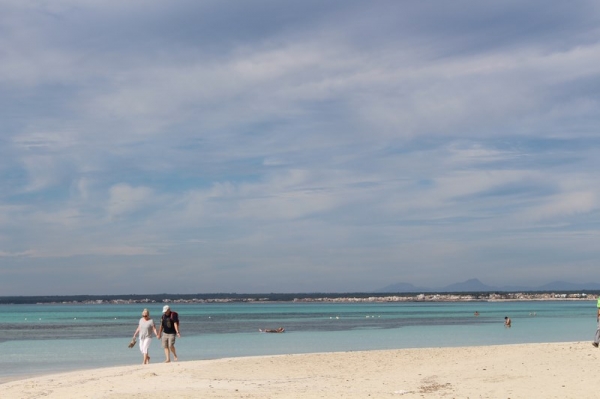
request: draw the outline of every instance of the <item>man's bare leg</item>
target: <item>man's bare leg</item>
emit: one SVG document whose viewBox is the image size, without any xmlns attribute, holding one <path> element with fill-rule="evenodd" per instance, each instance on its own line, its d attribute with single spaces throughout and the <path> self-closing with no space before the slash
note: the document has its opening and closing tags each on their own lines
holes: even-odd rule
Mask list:
<svg viewBox="0 0 600 399">
<path fill-rule="evenodd" d="M 165 352 L 165 356 L 166 358 L 165 363 L 171 362 L 170 361 L 170 355 L 169 348 L 165 348 L 164 350 Z"/>
<path fill-rule="evenodd" d="M 175 347 L 174 345 L 170 347 L 171 351 L 172 352 L 174 357 L 174 361 L 177 361 L 178 360 Z"/>
</svg>

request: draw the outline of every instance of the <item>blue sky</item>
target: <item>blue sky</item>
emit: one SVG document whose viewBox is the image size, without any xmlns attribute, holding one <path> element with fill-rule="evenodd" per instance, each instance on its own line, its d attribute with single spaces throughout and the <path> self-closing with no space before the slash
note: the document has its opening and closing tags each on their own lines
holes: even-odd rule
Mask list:
<svg viewBox="0 0 600 399">
<path fill-rule="evenodd" d="M 156 293 L 370 291 L 399 281 L 433 287 L 477 277 L 488 285 L 520 284 L 539 285 L 556 280 L 576 282 L 598 281 L 600 218 L 600 4 L 596 1 L 291 1 L 250 0 L 240 1 L 42 1 L 0 0 L 0 295 L 105 294 Z"/>
</svg>

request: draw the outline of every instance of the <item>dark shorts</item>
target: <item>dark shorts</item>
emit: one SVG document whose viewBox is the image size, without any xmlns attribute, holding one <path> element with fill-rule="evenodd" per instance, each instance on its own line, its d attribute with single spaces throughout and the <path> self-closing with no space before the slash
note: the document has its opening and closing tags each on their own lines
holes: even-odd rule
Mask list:
<svg viewBox="0 0 600 399">
<path fill-rule="evenodd" d="M 162 346 L 165 349 L 170 347 L 174 345 L 176 340 L 176 335 L 174 334 L 163 334 L 161 338 Z"/>
</svg>

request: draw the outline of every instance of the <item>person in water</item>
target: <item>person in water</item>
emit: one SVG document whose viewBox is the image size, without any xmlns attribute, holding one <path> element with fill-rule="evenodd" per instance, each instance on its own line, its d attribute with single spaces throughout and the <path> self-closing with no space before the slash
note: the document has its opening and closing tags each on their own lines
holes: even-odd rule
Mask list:
<svg viewBox="0 0 600 399">
<path fill-rule="evenodd" d="M 267 329 L 263 330 L 259 329 L 260 332 L 273 333 L 281 333 L 285 332 L 285 329 L 282 327 L 280 327 L 276 329 Z"/>
<path fill-rule="evenodd" d="M 505 327 L 506 327 L 510 328 L 511 326 L 511 319 L 508 317 L 503 318 L 505 319 L 504 323 Z"/>
</svg>

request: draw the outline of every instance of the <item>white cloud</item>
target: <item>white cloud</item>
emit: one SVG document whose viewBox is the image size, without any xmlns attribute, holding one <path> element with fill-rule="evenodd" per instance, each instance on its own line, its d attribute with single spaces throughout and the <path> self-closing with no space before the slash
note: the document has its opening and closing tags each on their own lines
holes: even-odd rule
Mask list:
<svg viewBox="0 0 600 399">
<path fill-rule="evenodd" d="M 112 218 L 121 216 L 142 209 L 150 203 L 152 198 L 153 192 L 150 188 L 144 187 L 133 187 L 127 184 L 121 183 L 111 187 L 109 191 L 109 196 L 107 210 L 108 215 Z"/>
<path fill-rule="evenodd" d="M 34 255 L 34 251 L 11 252 L 0 250 L 0 258 L 5 257 L 25 257 L 29 256 Z"/>
<path fill-rule="evenodd" d="M 534 221 L 541 221 L 567 217 L 588 213 L 594 210 L 598 209 L 597 197 L 595 193 L 587 191 L 579 192 L 567 192 L 552 196 L 549 200 L 542 203 L 529 209 L 524 217 Z"/>
<path fill-rule="evenodd" d="M 27 185 L 23 190 L 27 192 L 35 192 L 52 186 L 58 182 L 60 177 L 59 167 L 57 164 L 57 160 L 54 156 L 44 155 L 39 155 L 37 156 L 26 156 L 22 158 L 23 165 L 27 171 L 29 177 L 29 181 Z"/>
</svg>

